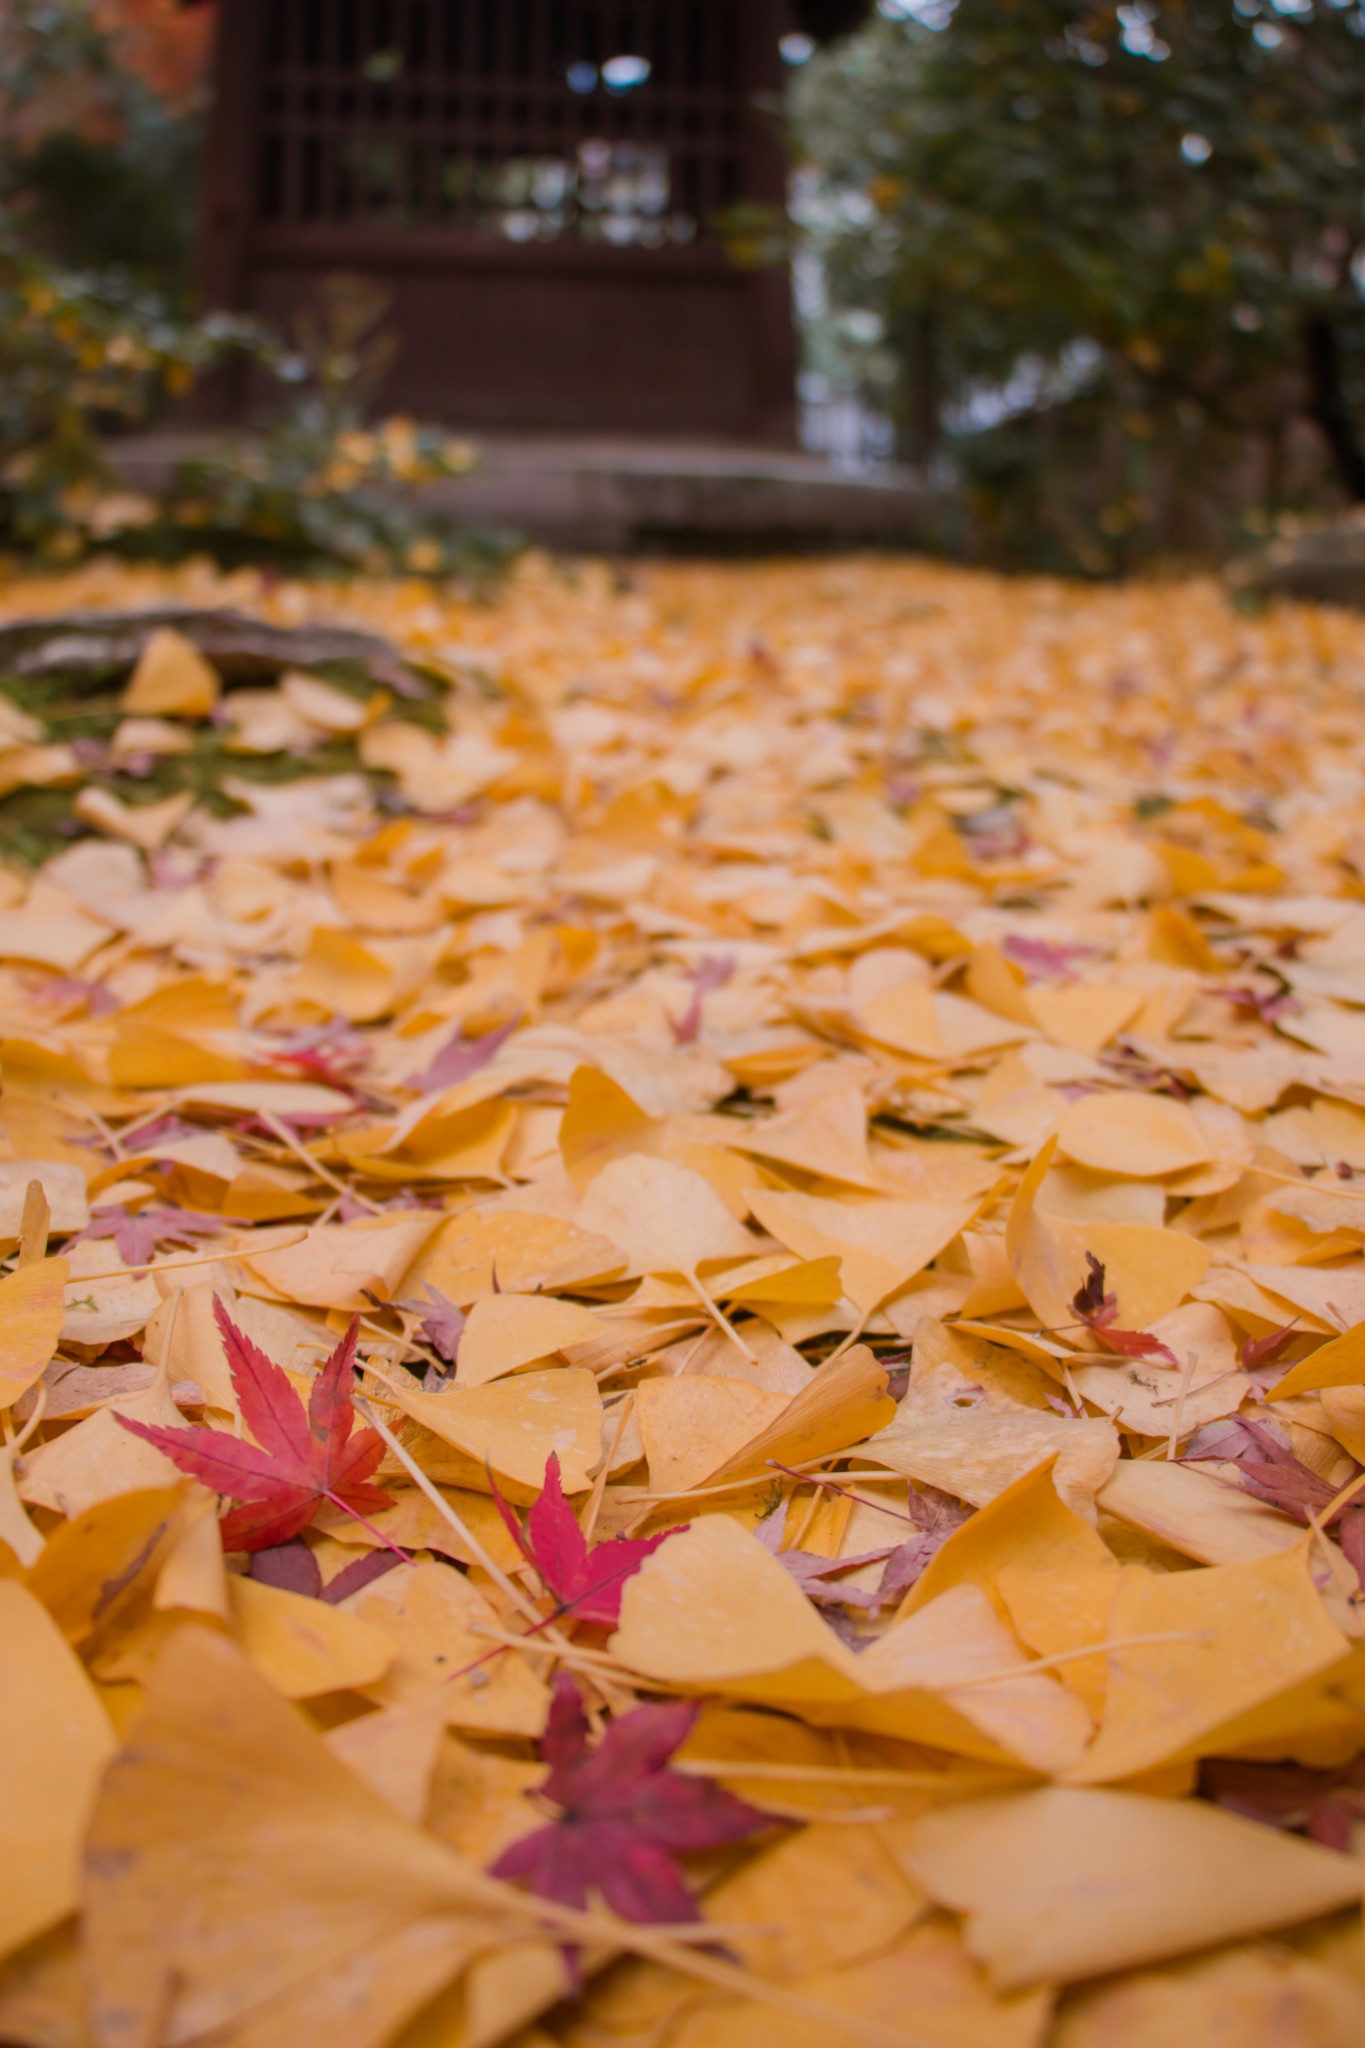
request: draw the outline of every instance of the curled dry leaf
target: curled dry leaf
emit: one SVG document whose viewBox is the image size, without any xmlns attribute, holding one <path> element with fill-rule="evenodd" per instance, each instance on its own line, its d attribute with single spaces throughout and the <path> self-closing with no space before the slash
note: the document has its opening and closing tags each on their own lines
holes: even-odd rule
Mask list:
<svg viewBox="0 0 1365 2048">
<path fill-rule="evenodd" d="M 1088 1251 L 1086 1255 L 1088 1279 L 1073 1297 L 1071 1305 L 1079 1319 L 1105 1349 L 1113 1351 L 1120 1356 L 1155 1359 L 1172 1367 L 1179 1367 L 1179 1361 L 1167 1345 L 1151 1334 L 1117 1327 L 1118 1301 L 1115 1292 L 1105 1292 L 1105 1266 Z"/>
</svg>

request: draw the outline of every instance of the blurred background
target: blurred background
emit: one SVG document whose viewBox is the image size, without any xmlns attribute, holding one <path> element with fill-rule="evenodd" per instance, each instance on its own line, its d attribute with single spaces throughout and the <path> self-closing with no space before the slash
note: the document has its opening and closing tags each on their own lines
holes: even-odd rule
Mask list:
<svg viewBox="0 0 1365 2048">
<path fill-rule="evenodd" d="M 285 556 L 446 568 L 393 494 L 460 476 L 464 431 L 544 449 L 561 435 L 610 448 L 616 468 L 696 473 L 703 448 L 720 491 L 737 475 L 841 480 L 908 524 L 903 538 L 993 564 L 1094 576 L 1236 557 L 1295 522 L 1348 527 L 1365 487 L 1365 6 L 1349 0 L 719 0 L 216 0 L 7 0 L 0 16 L 0 547 L 71 556 L 98 546 L 169 552 L 192 541 L 230 559 L 277 542 Z M 121 437 L 180 431 L 179 454 L 140 489 L 116 488 Z M 203 440 L 248 419 L 264 423 L 253 439 Z"/>
</svg>

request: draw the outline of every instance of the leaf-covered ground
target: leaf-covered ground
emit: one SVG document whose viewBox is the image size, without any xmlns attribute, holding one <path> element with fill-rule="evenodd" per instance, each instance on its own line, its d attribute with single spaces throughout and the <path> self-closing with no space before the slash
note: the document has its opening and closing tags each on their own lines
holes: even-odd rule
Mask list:
<svg viewBox="0 0 1365 2048">
<path fill-rule="evenodd" d="M 1365 620 L 1302 608 L 1242 618 L 1206 584 L 1096 593 L 904 563 L 562 570 L 532 559 L 490 600 L 99 571 L 0 590 L 0 1063 L 0 2040 L 26 2048 L 749 2048 L 755 2040 L 925 2048 L 1356 2048 L 1365 2022 L 1365 1031 Z M 146 647 L 90 653 L 91 610 L 234 607 L 299 635 L 244 674 L 164 623 Z M 86 647 L 31 660 L 5 621 L 69 618 Z M 317 630 L 341 625 L 393 643 L 340 666 Z"/>
</svg>

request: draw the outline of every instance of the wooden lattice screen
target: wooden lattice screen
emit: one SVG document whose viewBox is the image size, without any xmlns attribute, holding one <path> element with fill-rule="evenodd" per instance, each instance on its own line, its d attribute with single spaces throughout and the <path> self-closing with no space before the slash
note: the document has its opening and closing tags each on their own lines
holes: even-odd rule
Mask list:
<svg viewBox="0 0 1365 2048">
<path fill-rule="evenodd" d="M 606 7 L 581 0 L 276 0 L 269 23 L 258 198 L 263 221 L 440 228 L 531 241 L 573 236 L 646 250 L 693 240 L 743 194 L 736 9 L 697 0 L 627 0 Z M 602 82 L 602 67 L 621 55 L 645 60 L 650 76 L 632 88 L 614 92 Z"/>
<path fill-rule="evenodd" d="M 219 86 L 205 247 L 208 295 L 286 321 L 326 270 L 361 272 L 389 289 L 403 350 L 387 397 L 464 424 L 745 434 L 782 439 L 791 434 L 793 359 L 785 277 L 737 271 L 725 255 L 721 219 L 736 202 L 780 200 L 785 174 L 781 151 L 758 97 L 777 86 L 786 0 L 222 0 Z"/>
</svg>

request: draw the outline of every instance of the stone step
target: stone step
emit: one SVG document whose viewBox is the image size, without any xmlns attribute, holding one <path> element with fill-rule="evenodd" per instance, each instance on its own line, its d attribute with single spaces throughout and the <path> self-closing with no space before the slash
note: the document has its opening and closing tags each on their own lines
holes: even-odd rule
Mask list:
<svg viewBox="0 0 1365 2048">
<path fill-rule="evenodd" d="M 479 465 L 469 476 L 427 487 L 422 496 L 443 513 L 472 528 L 510 530 L 555 548 L 587 552 L 686 551 L 745 553 L 837 546 L 910 547 L 923 544 L 943 504 L 943 493 L 908 469 L 893 466 L 853 470 L 806 453 L 761 446 L 629 439 L 492 436 L 479 439 Z M 218 438 L 198 431 L 121 438 L 110 450 L 118 475 L 128 488 L 156 491 L 166 482 L 176 462 L 201 453 Z"/>
</svg>

